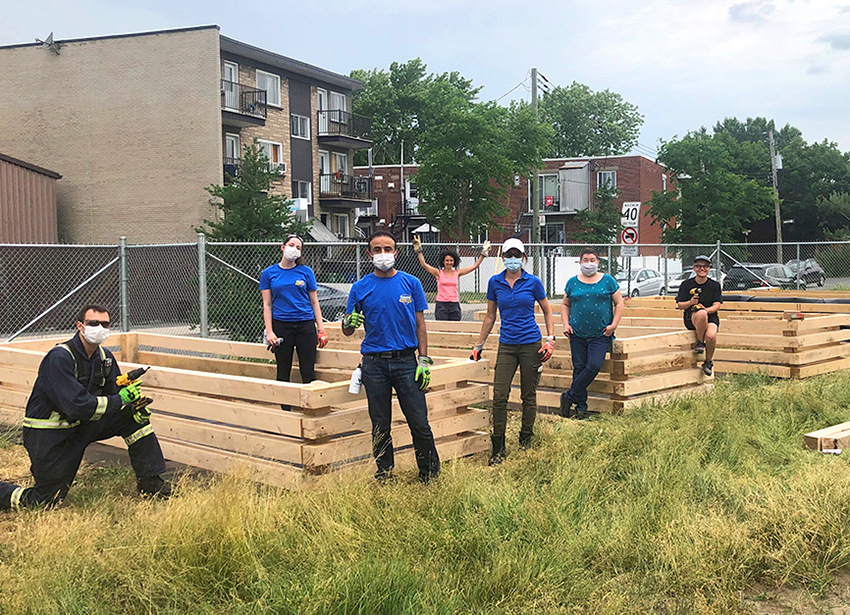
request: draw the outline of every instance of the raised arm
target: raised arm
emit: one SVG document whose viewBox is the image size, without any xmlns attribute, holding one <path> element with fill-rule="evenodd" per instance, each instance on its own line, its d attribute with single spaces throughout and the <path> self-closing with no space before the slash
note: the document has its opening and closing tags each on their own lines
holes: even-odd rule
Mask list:
<svg viewBox="0 0 850 615">
<path fill-rule="evenodd" d="M 428 265 L 421 251 L 417 253 L 417 255 L 420 263 L 423 268 L 435 277 L 439 277 L 439 269 Z"/>
<path fill-rule="evenodd" d="M 471 272 L 478 268 L 486 257 L 488 256 L 490 247 L 490 240 L 484 242 L 480 256 L 477 259 L 474 264 L 468 267 L 458 269 L 458 277 L 462 276 Z"/>
</svg>

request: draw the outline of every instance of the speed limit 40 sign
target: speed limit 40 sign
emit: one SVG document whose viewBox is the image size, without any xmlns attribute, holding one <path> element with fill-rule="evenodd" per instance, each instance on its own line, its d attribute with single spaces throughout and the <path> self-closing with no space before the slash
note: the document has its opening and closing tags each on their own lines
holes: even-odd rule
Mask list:
<svg viewBox="0 0 850 615">
<path fill-rule="evenodd" d="M 639 219 L 641 202 L 624 202 L 622 206 L 622 214 L 621 225 L 625 228 L 639 228 Z"/>
</svg>

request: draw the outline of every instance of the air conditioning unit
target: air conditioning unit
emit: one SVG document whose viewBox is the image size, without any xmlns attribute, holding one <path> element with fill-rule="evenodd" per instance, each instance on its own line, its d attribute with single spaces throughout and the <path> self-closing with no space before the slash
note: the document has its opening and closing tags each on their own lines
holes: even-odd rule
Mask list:
<svg viewBox="0 0 850 615">
<path fill-rule="evenodd" d="M 281 174 L 285 174 L 287 170 L 287 166 L 285 162 L 278 163 L 270 162 L 269 167 L 270 170 L 277 170 Z"/>
</svg>

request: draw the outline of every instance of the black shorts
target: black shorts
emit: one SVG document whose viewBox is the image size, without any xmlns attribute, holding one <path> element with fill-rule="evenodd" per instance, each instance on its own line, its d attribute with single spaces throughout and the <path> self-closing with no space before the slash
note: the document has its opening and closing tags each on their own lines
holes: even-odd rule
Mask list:
<svg viewBox="0 0 850 615">
<path fill-rule="evenodd" d="M 461 321 L 462 313 L 459 302 L 447 302 L 437 301 L 435 307 L 435 319 L 439 321 Z"/>
<path fill-rule="evenodd" d="M 695 326 L 692 322 L 692 311 L 686 311 L 683 316 L 684 322 L 685 327 L 690 330 L 695 330 Z M 719 328 L 720 323 L 719 319 L 719 315 L 715 311 L 715 313 L 708 314 L 708 322 L 713 323 Z"/>
</svg>

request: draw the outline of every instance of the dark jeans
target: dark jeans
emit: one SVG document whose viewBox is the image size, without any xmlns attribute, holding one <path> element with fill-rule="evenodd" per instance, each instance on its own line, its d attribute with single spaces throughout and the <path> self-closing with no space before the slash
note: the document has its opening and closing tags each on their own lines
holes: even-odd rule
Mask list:
<svg viewBox="0 0 850 615">
<path fill-rule="evenodd" d="M 442 321 L 461 321 L 462 311 L 459 302 L 449 302 L 437 301 L 435 305 L 435 320 Z"/>
<path fill-rule="evenodd" d="M 574 335 L 570 336 L 571 357 L 573 365 L 573 376 L 572 383 L 567 395 L 572 402 L 576 404 L 576 412 L 587 412 L 587 401 L 588 397 L 587 388 L 593 381 L 601 369 L 606 354 L 610 347 L 612 338 L 604 335 L 592 338 L 584 338 Z"/>
<path fill-rule="evenodd" d="M 397 358 L 384 358 L 367 355 L 362 356 L 362 383 L 366 390 L 369 413 L 372 424 L 373 448 L 379 475 L 385 475 L 391 472 L 394 466 L 394 453 L 391 433 L 392 411 L 392 391 L 395 390 L 400 406 L 410 428 L 420 479 L 426 480 L 439 474 L 440 463 L 432 431 L 428 421 L 425 393 L 421 391 L 415 381 L 417 362 L 415 354 Z"/>
<path fill-rule="evenodd" d="M 505 436 L 507 417 L 507 405 L 512 381 L 518 366 L 520 369 L 521 394 L 522 408 L 521 433 L 530 435 L 533 431 L 537 410 L 537 388 L 539 383 L 541 362 L 538 351 L 541 347 L 541 341 L 516 345 L 499 343 L 494 375 L 493 422 L 493 432 L 496 437 Z"/>
<path fill-rule="evenodd" d="M 289 382 L 291 377 L 293 350 L 297 350 L 299 362 L 299 369 L 302 383 L 311 383 L 315 378 L 315 365 L 317 350 L 317 333 L 314 320 L 289 322 L 273 320 L 273 331 L 281 340 L 275 351 L 275 355 L 277 363 L 277 374 L 276 379 L 280 381 Z"/>
</svg>

